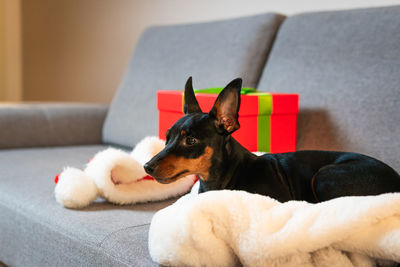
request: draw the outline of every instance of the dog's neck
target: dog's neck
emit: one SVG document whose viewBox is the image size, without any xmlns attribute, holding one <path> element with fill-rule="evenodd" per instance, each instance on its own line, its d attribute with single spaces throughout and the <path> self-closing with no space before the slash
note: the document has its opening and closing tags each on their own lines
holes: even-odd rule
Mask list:
<svg viewBox="0 0 400 267">
<path fill-rule="evenodd" d="M 213 158 L 211 167 L 209 172 L 209 176 L 207 180 L 205 180 L 200 177 L 200 184 L 199 193 L 212 190 L 218 190 L 227 189 L 228 185 L 237 177 L 242 175 L 244 168 L 248 162 L 253 160 L 257 157 L 250 152 L 241 145 L 233 138 L 229 137 L 226 141 L 225 145 L 224 150 L 220 152 L 217 156 Z"/>
</svg>

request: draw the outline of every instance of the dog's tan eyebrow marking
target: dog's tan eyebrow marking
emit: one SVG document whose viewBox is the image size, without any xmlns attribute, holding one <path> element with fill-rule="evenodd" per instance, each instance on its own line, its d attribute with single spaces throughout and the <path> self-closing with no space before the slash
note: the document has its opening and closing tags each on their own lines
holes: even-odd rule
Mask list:
<svg viewBox="0 0 400 267">
<path fill-rule="evenodd" d="M 183 136 L 187 134 L 188 133 L 184 130 L 182 130 L 180 134 L 182 135 L 180 136 Z"/>
</svg>

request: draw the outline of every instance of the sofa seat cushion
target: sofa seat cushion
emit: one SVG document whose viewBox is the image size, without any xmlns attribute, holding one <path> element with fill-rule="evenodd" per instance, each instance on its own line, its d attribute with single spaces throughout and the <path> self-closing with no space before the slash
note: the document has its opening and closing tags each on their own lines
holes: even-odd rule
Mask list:
<svg viewBox="0 0 400 267">
<path fill-rule="evenodd" d="M 137 264 L 143 266 L 152 264 L 147 248 L 147 238 L 148 226 L 154 212 L 172 203 L 168 201 L 128 206 L 117 206 L 98 200 L 87 208 L 80 210 L 73 210 L 65 209 L 55 201 L 54 192 L 54 176 L 67 166 L 83 167 L 96 152 L 105 148 L 105 146 L 95 145 L 89 146 L 63 147 L 28 149 L 0 150 L 0 260 L 11 266 L 130 266 Z"/>
<path fill-rule="evenodd" d="M 300 14 L 287 18 L 281 26 L 259 84 L 258 90 L 300 93 L 300 107 L 298 131 L 298 149 L 323 149 L 353 151 L 368 154 L 384 161 L 400 172 L 400 129 L 399 125 L 400 119 L 399 105 L 400 97 L 400 6 Z"/>
<path fill-rule="evenodd" d="M 185 83 L 189 76 L 193 76 L 194 88 L 202 88 L 224 86 L 231 80 L 242 76 L 245 86 L 255 87 L 258 81 L 277 30 L 284 17 L 280 15 L 271 13 L 248 17 L 212 22 L 181 25 L 151 27 L 143 33 L 137 45 L 122 82 L 114 98 L 106 118 L 103 130 L 103 142 L 133 147 L 142 138 L 149 135 L 157 135 L 158 121 L 156 102 L 156 91 L 170 89 L 183 90 Z"/>
</svg>

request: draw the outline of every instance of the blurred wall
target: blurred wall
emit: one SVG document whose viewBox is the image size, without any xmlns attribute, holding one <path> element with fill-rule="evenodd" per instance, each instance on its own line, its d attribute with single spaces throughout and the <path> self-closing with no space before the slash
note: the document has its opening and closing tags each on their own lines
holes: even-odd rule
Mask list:
<svg viewBox="0 0 400 267">
<path fill-rule="evenodd" d="M 4 87 L 5 89 L 5 58 L 4 60 L 5 54 L 5 50 L 4 46 L 5 34 L 4 35 L 5 27 L 5 22 L 4 17 L 5 11 L 4 4 L 4 0 L 0 0 L 0 101 L 4 100 L 5 98 L 5 92 Z"/>
<path fill-rule="evenodd" d="M 116 90 L 123 75 L 136 42 L 144 28 L 152 25 L 203 21 L 227 18 L 273 11 L 289 15 L 295 13 L 310 11 L 342 9 L 400 4 L 400 0 L 355 0 L 351 1 L 345 0 L 279 0 L 172 0 L 22 0 L 23 66 L 24 100 L 57 101 L 110 102 Z"/>
<path fill-rule="evenodd" d="M 0 0 L 0 101 L 18 101 L 22 100 L 22 62 L 21 55 L 22 51 L 21 44 L 21 4 L 20 0 Z"/>
</svg>

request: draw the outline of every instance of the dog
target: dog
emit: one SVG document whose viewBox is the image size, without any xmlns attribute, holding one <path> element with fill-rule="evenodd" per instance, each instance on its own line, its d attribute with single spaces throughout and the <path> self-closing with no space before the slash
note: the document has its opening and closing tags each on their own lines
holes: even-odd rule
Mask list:
<svg viewBox="0 0 400 267">
<path fill-rule="evenodd" d="M 240 106 L 240 92 L 242 84 L 242 79 L 238 78 L 232 81 L 221 91 L 209 113 L 203 113 L 195 97 L 191 76 L 186 82 L 184 97 L 184 116 L 175 123 L 166 133 L 166 143 L 165 148 L 144 165 L 145 171 L 161 183 L 170 183 L 189 174 L 197 174 L 200 184 L 199 193 L 214 190 L 228 189 L 233 190 L 242 190 L 271 197 L 281 202 L 293 200 L 302 200 L 312 203 L 316 203 L 343 196 L 356 196 L 375 195 L 391 192 L 400 192 L 400 176 L 396 171 L 384 163 L 368 156 L 356 153 L 325 151 L 301 151 L 257 156 L 250 152 L 242 146 L 230 135 L 239 128 L 238 114 Z"/>
</svg>

